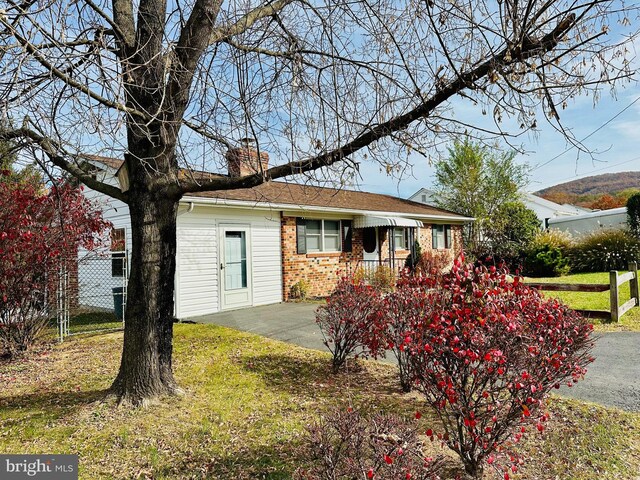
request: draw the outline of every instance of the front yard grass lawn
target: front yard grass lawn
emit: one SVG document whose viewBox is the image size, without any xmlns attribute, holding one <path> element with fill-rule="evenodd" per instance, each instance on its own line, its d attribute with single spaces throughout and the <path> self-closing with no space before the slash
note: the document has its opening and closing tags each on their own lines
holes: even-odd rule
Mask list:
<svg viewBox="0 0 640 480">
<path fill-rule="evenodd" d="M 558 298 L 572 308 L 576 309 L 597 310 L 609 310 L 610 304 L 610 292 L 564 292 L 542 291 L 543 296 Z M 530 278 L 525 278 L 525 282 L 534 282 L 584 284 L 609 284 L 609 271 L 600 273 L 590 273 L 572 274 L 560 277 Z M 634 307 L 621 317 L 618 323 L 605 322 L 593 318 L 594 329 L 601 332 L 620 331 L 640 331 L 640 307 Z M 627 282 L 619 288 L 619 305 L 630 299 L 630 284 Z"/>
<path fill-rule="evenodd" d="M 0 453 L 79 453 L 81 479 L 131 478 L 176 479 L 192 478 L 239 479 L 289 479 L 296 468 L 310 462 L 301 452 L 306 425 L 333 407 L 347 408 L 349 403 L 362 410 L 396 412 L 413 418 L 416 410 L 422 411 L 421 428 L 439 430 L 435 416 L 416 394 L 402 394 L 397 386 L 394 367 L 376 362 L 353 363 L 351 374 L 331 375 L 328 355 L 224 328 L 212 326 L 178 324 L 175 329 L 175 368 L 177 380 L 187 390 L 183 397 L 165 399 L 159 404 L 143 409 L 116 408 L 112 399 L 105 399 L 105 392 L 117 371 L 123 333 L 78 336 L 43 350 L 32 359 L 0 364 Z M 580 402 L 552 397 L 548 405 L 552 418 L 544 434 L 535 433 L 518 448 L 531 457 L 514 479 L 636 479 L 640 468 L 640 413 L 627 413 Z M 459 462 L 436 443 L 427 442 L 426 456 L 449 455 L 447 470 L 461 472 Z"/>
<path fill-rule="evenodd" d="M 107 311 L 86 311 L 81 313 L 77 313 L 70 316 L 69 321 L 69 330 L 70 334 L 77 334 L 102 331 L 107 330 L 115 330 L 123 328 L 123 323 L 121 319 L 117 318 L 113 312 Z M 52 338 L 57 338 L 57 318 L 52 318 L 50 322 L 48 334 Z"/>
</svg>

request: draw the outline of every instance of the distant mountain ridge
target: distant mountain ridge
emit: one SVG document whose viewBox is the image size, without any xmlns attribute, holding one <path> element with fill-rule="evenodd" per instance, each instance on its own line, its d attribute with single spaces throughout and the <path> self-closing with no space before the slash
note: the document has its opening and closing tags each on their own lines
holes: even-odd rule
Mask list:
<svg viewBox="0 0 640 480">
<path fill-rule="evenodd" d="M 597 196 L 605 194 L 614 195 L 619 192 L 630 189 L 640 189 L 640 171 L 633 171 L 629 172 L 610 173 L 587 177 L 560 184 L 540 190 L 536 194 L 545 198 L 559 194 L 565 194 L 578 196 L 591 195 Z"/>
</svg>

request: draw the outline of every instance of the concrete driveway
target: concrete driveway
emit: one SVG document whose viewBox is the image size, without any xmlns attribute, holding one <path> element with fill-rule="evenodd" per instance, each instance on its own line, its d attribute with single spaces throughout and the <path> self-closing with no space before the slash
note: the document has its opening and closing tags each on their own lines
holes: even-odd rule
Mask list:
<svg viewBox="0 0 640 480">
<path fill-rule="evenodd" d="M 199 323 L 212 324 L 228 327 L 247 332 L 253 333 L 270 338 L 317 350 L 328 351 L 327 347 L 323 344 L 322 336 L 319 329 L 315 323 L 315 311 L 319 304 L 309 303 L 283 303 L 270 305 L 227 311 L 209 315 L 189 318 L 188 320 Z"/>
<path fill-rule="evenodd" d="M 593 354 L 597 360 L 589 366 L 588 373 L 583 381 L 571 388 L 564 387 L 559 390 L 560 395 L 623 409 L 629 411 L 640 411 L 640 332 L 618 332 L 599 334 Z M 315 310 L 319 304 L 301 303 L 283 303 L 218 313 L 189 319 L 196 322 L 224 326 L 268 337 L 308 348 L 327 351 L 318 328 L 315 323 Z"/>
</svg>

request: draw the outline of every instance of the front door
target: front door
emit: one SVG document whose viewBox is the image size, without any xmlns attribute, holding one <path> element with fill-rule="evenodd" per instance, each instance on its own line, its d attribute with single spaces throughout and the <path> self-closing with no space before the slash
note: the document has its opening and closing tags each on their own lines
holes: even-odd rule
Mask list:
<svg viewBox="0 0 640 480">
<path fill-rule="evenodd" d="M 221 309 L 231 309 L 252 305 L 252 288 L 250 246 L 250 230 L 249 226 L 223 225 L 220 229 L 220 272 L 221 294 Z"/>
</svg>

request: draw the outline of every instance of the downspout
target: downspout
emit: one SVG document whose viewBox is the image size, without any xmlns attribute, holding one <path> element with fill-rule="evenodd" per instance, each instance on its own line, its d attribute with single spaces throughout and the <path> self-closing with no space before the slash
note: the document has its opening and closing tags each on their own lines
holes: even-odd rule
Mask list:
<svg viewBox="0 0 640 480">
<path fill-rule="evenodd" d="M 195 206 L 194 202 L 191 201 L 187 203 L 189 204 L 189 205 L 187 210 L 178 214 L 177 216 L 180 216 L 185 215 L 192 212 L 193 211 Z"/>
</svg>

